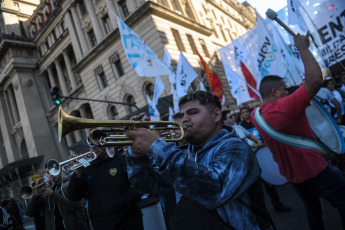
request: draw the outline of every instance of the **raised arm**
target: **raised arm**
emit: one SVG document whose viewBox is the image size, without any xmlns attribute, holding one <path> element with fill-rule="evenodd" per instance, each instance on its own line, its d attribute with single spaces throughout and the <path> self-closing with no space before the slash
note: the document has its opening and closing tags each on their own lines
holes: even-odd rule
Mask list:
<svg viewBox="0 0 345 230">
<path fill-rule="evenodd" d="M 305 36 L 303 35 L 297 34 L 295 38 L 294 37 L 295 44 L 299 51 L 304 65 L 305 71 L 305 83 L 304 83 L 306 91 L 310 99 L 314 97 L 321 87 L 322 81 L 323 81 L 321 69 L 318 63 L 314 57 L 309 49 L 310 42 L 309 39 L 309 30 Z"/>
</svg>

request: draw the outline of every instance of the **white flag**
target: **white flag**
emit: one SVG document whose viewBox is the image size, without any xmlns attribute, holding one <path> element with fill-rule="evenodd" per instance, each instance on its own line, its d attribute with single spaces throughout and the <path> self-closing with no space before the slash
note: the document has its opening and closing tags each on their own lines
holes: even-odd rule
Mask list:
<svg viewBox="0 0 345 230">
<path fill-rule="evenodd" d="M 152 102 L 152 103 L 155 108 L 158 103 L 158 100 L 162 92 L 164 91 L 165 87 L 165 86 L 161 78 L 159 77 L 161 76 L 156 76 L 156 79 L 154 88 L 154 92 Z"/>
<path fill-rule="evenodd" d="M 171 71 L 169 75 L 169 80 L 171 84 L 171 93 L 173 97 L 173 109 L 175 113 L 179 112 L 180 111 L 178 105 L 178 103 L 179 99 L 177 95 L 176 84 L 176 76 L 174 72 L 172 71 Z M 167 49 L 165 49 L 164 58 L 163 60 L 165 64 L 169 66 L 172 70 L 171 66 L 171 61 L 172 59 Z"/>
<path fill-rule="evenodd" d="M 173 118 L 174 113 L 175 114 L 172 107 L 169 106 L 169 121 L 173 121 L 174 119 Z"/>
<path fill-rule="evenodd" d="M 303 35 L 304 34 L 308 31 L 306 30 L 308 30 L 304 20 L 300 13 L 300 8 L 301 8 L 300 4 L 298 0 L 289 0 L 287 1 L 288 15 L 288 21 L 290 25 L 298 25 L 302 31 L 304 31 Z"/>
<path fill-rule="evenodd" d="M 171 71 L 168 66 L 158 59 L 156 55 L 146 43 L 134 32 L 118 17 L 115 15 L 117 19 L 122 41 L 123 46 L 128 59 L 132 66 L 135 70 L 139 76 L 144 76 L 149 77 L 163 75 L 168 75 Z"/>
<path fill-rule="evenodd" d="M 160 121 L 160 114 L 156 106 L 153 105 L 153 103 L 148 95 L 147 94 L 148 106 L 148 107 L 150 115 L 150 120 L 153 121 Z"/>
<path fill-rule="evenodd" d="M 185 95 L 187 94 L 188 88 L 190 85 L 198 75 L 194 69 L 187 60 L 182 53 L 181 51 L 180 53 L 179 61 L 178 63 L 176 73 L 176 86 L 177 94 L 179 99 Z"/>
</svg>

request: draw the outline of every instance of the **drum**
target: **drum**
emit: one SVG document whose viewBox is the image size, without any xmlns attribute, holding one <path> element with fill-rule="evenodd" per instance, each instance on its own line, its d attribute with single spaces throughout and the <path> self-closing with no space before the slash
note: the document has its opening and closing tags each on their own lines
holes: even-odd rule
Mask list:
<svg viewBox="0 0 345 230">
<path fill-rule="evenodd" d="M 321 102 L 316 99 L 311 99 L 311 105 L 306 108 L 306 113 L 310 126 L 312 130 L 315 135 L 319 140 L 321 142 L 334 152 L 338 154 L 344 154 L 345 150 L 345 145 L 344 138 L 338 126 L 333 118 L 327 111 L 324 107 Z"/>
<path fill-rule="evenodd" d="M 258 161 L 260 167 L 262 171 L 261 176 L 262 179 L 267 182 L 273 185 L 282 185 L 286 183 L 287 183 L 287 179 L 283 176 L 280 174 L 278 164 L 274 161 L 273 156 L 271 152 L 267 146 L 266 146 L 259 148 L 256 152 L 256 157 Z"/>
</svg>

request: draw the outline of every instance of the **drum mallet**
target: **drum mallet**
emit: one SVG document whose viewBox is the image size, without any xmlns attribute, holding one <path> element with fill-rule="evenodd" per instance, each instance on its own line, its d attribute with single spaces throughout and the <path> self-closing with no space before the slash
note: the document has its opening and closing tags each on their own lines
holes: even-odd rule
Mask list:
<svg viewBox="0 0 345 230">
<path fill-rule="evenodd" d="M 268 8 L 266 12 L 266 16 L 272 20 L 274 20 L 280 25 L 289 33 L 294 37 L 297 35 L 285 24 L 277 17 L 277 13 L 273 10 L 269 8 Z"/>
</svg>

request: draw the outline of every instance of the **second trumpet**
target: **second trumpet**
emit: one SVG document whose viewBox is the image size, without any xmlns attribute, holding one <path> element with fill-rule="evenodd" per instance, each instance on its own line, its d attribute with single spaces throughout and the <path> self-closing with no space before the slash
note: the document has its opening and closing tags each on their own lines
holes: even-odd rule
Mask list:
<svg viewBox="0 0 345 230">
<path fill-rule="evenodd" d="M 58 176 L 61 170 L 61 169 L 66 173 L 72 172 L 73 171 L 81 167 L 87 167 L 91 165 L 90 162 L 96 159 L 97 157 L 95 153 L 96 152 L 88 152 L 83 154 L 65 161 L 61 162 L 57 161 L 58 160 L 52 159 L 48 160 L 47 164 L 47 168 L 50 174 L 54 176 Z"/>
</svg>

